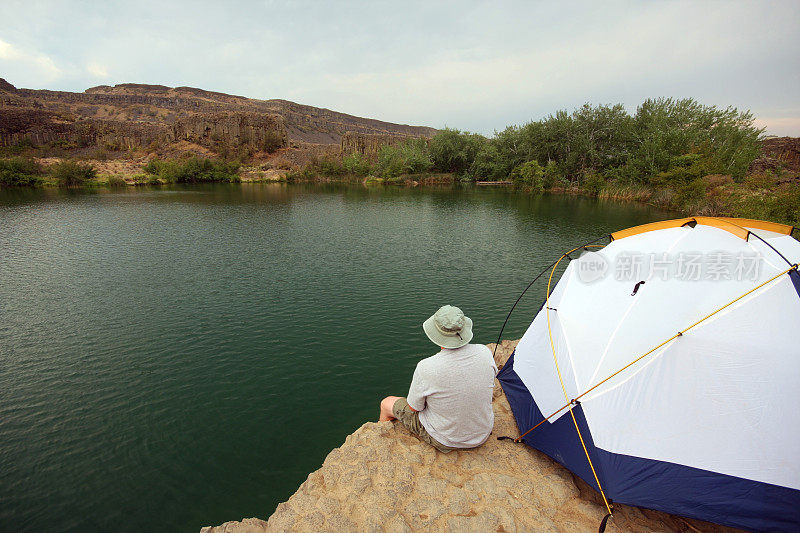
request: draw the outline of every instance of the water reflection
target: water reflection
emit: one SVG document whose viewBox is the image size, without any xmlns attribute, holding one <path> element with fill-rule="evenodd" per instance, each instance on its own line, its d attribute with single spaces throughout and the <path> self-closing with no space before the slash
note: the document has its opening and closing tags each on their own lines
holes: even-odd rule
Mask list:
<svg viewBox="0 0 800 533">
<path fill-rule="evenodd" d="M 445 301 L 459 304 L 474 318 L 477 342 L 492 342 L 512 302 L 534 275 L 567 247 L 606 232 L 668 216 L 643 206 L 564 196 L 528 195 L 501 188 L 454 187 L 414 188 L 328 184 L 213 184 L 92 190 L 24 189 L 0 191 L 0 370 L 0 524 L 22 524 L 29 530 L 189 530 L 243 516 L 267 516 L 350 431 L 375 416 L 375 400 L 390 392 L 403 394 L 416 361 L 432 349 L 420 330 L 420 322 Z M 539 305 L 543 287 L 535 286 L 508 326 L 509 335 L 520 335 Z"/>
</svg>

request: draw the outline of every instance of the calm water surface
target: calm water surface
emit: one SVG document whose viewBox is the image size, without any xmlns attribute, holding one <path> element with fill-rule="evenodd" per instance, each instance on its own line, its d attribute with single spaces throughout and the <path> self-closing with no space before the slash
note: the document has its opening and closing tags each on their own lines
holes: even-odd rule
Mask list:
<svg viewBox="0 0 800 533">
<path fill-rule="evenodd" d="M 148 528 L 196 531 L 202 526 L 250 516 L 267 517 L 346 436 L 366 421 L 376 419 L 379 399 L 388 394 L 405 395 L 416 361 L 436 351 L 423 334 L 419 324 L 445 302 L 459 305 L 474 319 L 476 342 L 492 343 L 511 304 L 534 275 L 567 248 L 620 228 L 670 217 L 647 207 L 567 197 L 534 197 L 497 189 L 415 189 L 288 185 L 220 185 L 191 187 L 92 192 L 0 191 L 0 530 L 137 530 Z M 543 298 L 543 286 L 537 286 L 511 319 L 508 337 L 520 336 Z"/>
</svg>

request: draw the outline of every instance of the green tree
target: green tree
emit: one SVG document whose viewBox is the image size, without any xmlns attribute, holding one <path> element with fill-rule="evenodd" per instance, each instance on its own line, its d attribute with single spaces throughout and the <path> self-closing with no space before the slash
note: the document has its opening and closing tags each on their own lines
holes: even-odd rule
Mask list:
<svg viewBox="0 0 800 533">
<path fill-rule="evenodd" d="M 425 172 L 431 169 L 433 165 L 428 147 L 427 140 L 423 138 L 412 138 L 400 145 L 400 151 L 404 161 L 404 173 L 418 173 Z"/>
<path fill-rule="evenodd" d="M 59 185 L 64 186 L 79 186 L 83 185 L 88 181 L 97 177 L 96 172 L 93 165 L 66 160 L 55 164 L 50 167 L 50 172 Z"/>
<path fill-rule="evenodd" d="M 501 160 L 501 154 L 494 140 L 487 140 L 481 147 L 475 156 L 469 171 L 469 173 L 477 179 L 481 179 L 491 181 L 500 181 L 508 178 L 508 170 Z"/>
<path fill-rule="evenodd" d="M 405 161 L 402 152 L 397 146 L 385 145 L 378 150 L 378 158 L 376 168 L 376 172 L 381 176 L 387 178 L 392 178 L 397 177 L 405 172 Z"/>
<path fill-rule="evenodd" d="M 359 176 L 366 176 L 371 172 L 372 168 L 369 162 L 364 155 L 358 152 L 354 152 L 343 158 L 343 166 L 348 174 Z"/>
<path fill-rule="evenodd" d="M 602 176 L 598 173 L 591 171 L 584 176 L 581 187 L 589 194 L 595 196 L 599 195 L 599 194 L 606 185 L 605 181 Z"/>
<path fill-rule="evenodd" d="M 387 178 L 395 178 L 401 175 L 425 172 L 431 169 L 433 165 L 428 149 L 427 140 L 420 138 L 413 138 L 397 145 L 384 145 L 379 149 L 377 165 L 375 169 L 378 175 Z"/>
<path fill-rule="evenodd" d="M 529 187 L 534 190 L 541 192 L 545 189 L 544 184 L 545 170 L 536 160 L 529 161 L 515 168 L 510 175 L 511 179 L 517 184 Z"/>
<path fill-rule="evenodd" d="M 753 126 L 753 116 L 748 112 L 740 112 L 734 108 L 719 109 L 714 106 L 704 106 L 692 99 L 648 99 L 638 108 L 633 120 L 632 144 L 629 162 L 636 170 L 641 180 L 648 181 L 653 177 L 670 169 L 676 157 L 699 151 L 705 152 L 712 164 L 708 171 L 714 173 L 724 173 L 739 177 L 744 174 L 752 161 L 760 153 L 759 138 L 763 131 Z"/>
<path fill-rule="evenodd" d="M 470 169 L 478 152 L 486 140 L 483 136 L 460 131 L 456 129 L 446 128 L 438 133 L 430 140 L 429 151 L 433 166 L 439 172 L 451 172 L 457 174 L 464 174 Z"/>
</svg>

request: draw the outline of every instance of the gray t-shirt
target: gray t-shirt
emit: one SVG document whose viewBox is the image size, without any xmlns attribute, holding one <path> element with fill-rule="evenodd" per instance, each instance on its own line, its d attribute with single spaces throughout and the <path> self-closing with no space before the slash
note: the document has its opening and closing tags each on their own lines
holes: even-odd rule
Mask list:
<svg viewBox="0 0 800 533">
<path fill-rule="evenodd" d="M 492 431 L 494 420 L 492 405 L 494 381 L 497 371 L 491 352 L 485 345 L 469 344 L 456 349 L 444 349 L 438 353 L 419 362 L 414 373 L 407 399 L 409 405 L 419 412 L 419 420 L 430 435 L 440 443 L 450 447 L 467 448 L 478 446 L 485 442 Z"/>
</svg>

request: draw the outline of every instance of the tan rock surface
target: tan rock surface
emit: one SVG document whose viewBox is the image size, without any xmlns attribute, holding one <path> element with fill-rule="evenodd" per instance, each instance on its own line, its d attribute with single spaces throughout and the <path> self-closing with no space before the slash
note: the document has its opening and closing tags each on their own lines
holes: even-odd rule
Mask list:
<svg viewBox="0 0 800 533">
<path fill-rule="evenodd" d="M 494 431 L 488 442 L 478 449 L 444 454 L 421 442 L 397 422 L 367 423 L 347 437 L 344 444 L 330 453 L 320 469 L 310 474 L 294 495 L 279 505 L 267 522 L 253 518 L 202 529 L 203 533 L 250 533 L 268 531 L 375 531 L 397 532 L 418 531 L 548 531 L 557 532 L 596 531 L 606 511 L 598 495 L 584 483 L 545 455 L 526 446 L 494 439 L 500 435 L 519 435 L 512 413 L 500 386 L 496 383 L 493 403 L 496 419 Z M 618 505 L 607 532 L 716 531 L 735 531 L 727 528 L 652 511 Z M 498 364 L 506 361 L 517 342 L 504 341 L 497 353 Z"/>
</svg>

